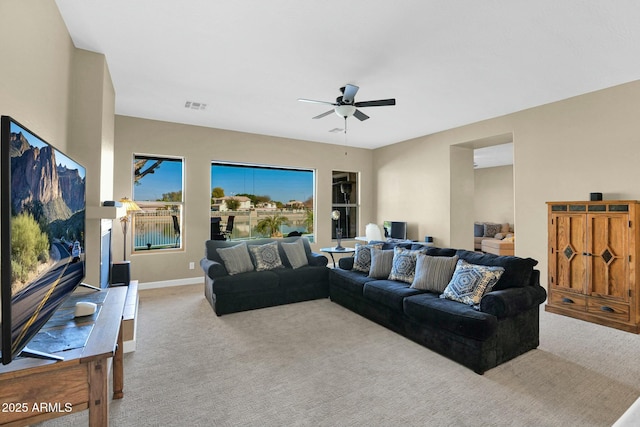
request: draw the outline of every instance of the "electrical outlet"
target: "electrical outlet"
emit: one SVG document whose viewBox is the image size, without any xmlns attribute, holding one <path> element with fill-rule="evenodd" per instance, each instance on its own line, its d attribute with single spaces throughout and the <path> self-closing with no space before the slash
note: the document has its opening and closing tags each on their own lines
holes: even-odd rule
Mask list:
<svg viewBox="0 0 640 427">
<path fill-rule="evenodd" d="M 194 262 L 190 262 L 189 265 L 189 269 L 193 270 L 195 268 L 195 264 Z"/>
</svg>

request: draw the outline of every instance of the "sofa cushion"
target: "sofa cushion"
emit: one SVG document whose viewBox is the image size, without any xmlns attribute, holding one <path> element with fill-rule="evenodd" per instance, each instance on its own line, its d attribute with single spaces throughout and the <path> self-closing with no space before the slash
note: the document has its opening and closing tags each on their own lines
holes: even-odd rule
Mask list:
<svg viewBox="0 0 640 427">
<path fill-rule="evenodd" d="M 402 312 L 403 308 L 403 299 L 409 296 L 418 294 L 424 292 L 420 290 L 412 288 L 407 283 L 390 280 L 377 280 L 365 283 L 363 290 L 364 297 L 388 307 L 398 312 Z"/>
<path fill-rule="evenodd" d="M 315 283 L 322 282 L 328 282 L 329 269 L 325 267 L 305 266 L 297 269 L 279 268 L 271 271 L 279 277 L 279 286 L 284 289 L 289 289 L 301 287 Z"/>
<path fill-rule="evenodd" d="M 508 239 L 500 240 L 496 238 L 489 239 L 483 239 L 481 243 L 481 248 L 482 252 L 489 253 L 497 255 L 503 255 L 512 256 L 514 253 L 514 242 Z M 495 236 L 500 236 L 500 233 L 497 235 Z"/>
<path fill-rule="evenodd" d="M 418 321 L 428 323 L 462 336 L 472 338 L 478 340 L 483 341 L 493 336 L 497 330 L 498 319 L 493 315 L 475 310 L 470 306 L 446 299 L 440 299 L 434 294 L 426 293 L 405 298 L 403 304 L 405 314 L 409 317 Z"/>
<path fill-rule="evenodd" d="M 249 245 L 249 250 L 253 259 L 256 271 L 260 271 L 271 270 L 283 267 L 278 248 L 278 242 L 273 242 L 261 245 Z"/>
<path fill-rule="evenodd" d="M 213 285 L 213 292 L 216 294 L 252 293 L 279 288 L 279 277 L 272 271 L 251 271 L 246 273 L 230 276 L 226 276 L 216 279 Z"/>
<path fill-rule="evenodd" d="M 482 223 L 476 223 L 478 222 L 474 223 L 474 237 L 484 237 L 484 224 Z"/>
<path fill-rule="evenodd" d="M 296 269 L 309 264 L 308 261 L 307 256 L 304 245 L 302 239 L 297 239 L 296 241 L 291 243 L 283 242 L 282 247 L 286 255 L 286 258 L 293 269 Z"/>
<path fill-rule="evenodd" d="M 416 264 L 416 270 L 414 280 L 411 285 L 412 288 L 431 291 L 432 292 L 442 293 L 445 289 L 451 280 L 457 264 L 458 256 L 450 257 L 436 257 L 422 254 L 418 254 Z"/>
<path fill-rule="evenodd" d="M 395 247 L 392 268 L 388 278 L 391 280 L 401 281 L 403 282 L 412 283 L 415 275 L 415 269 L 417 256 L 420 251 L 414 251 L 398 247 Z"/>
<path fill-rule="evenodd" d="M 471 264 L 463 260 L 458 260 L 451 280 L 440 297 L 463 303 L 469 305 L 479 305 L 482 297 L 485 293 L 490 291 L 500 278 L 504 271 L 504 267 L 492 266 L 483 266 Z"/>
<path fill-rule="evenodd" d="M 331 285 L 355 294 L 362 295 L 363 293 L 363 288 L 365 283 L 375 280 L 361 272 L 357 272 L 352 270 L 336 269 L 329 269 L 330 281 Z"/>
<path fill-rule="evenodd" d="M 382 249 L 382 244 L 371 244 L 365 245 L 357 243 L 356 242 L 355 249 L 353 268 L 354 270 L 369 273 L 370 268 L 371 264 L 371 250 L 375 248 L 376 249 Z"/>
<path fill-rule="evenodd" d="M 505 270 L 499 281 L 494 285 L 493 289 L 498 290 L 513 287 L 521 287 L 531 285 L 531 279 L 533 271 L 533 267 L 539 262 L 531 258 L 521 258 L 513 256 L 500 256 L 463 250 L 458 250 L 457 254 L 460 258 L 472 264 L 503 267 Z"/>
<path fill-rule="evenodd" d="M 427 255 L 434 256 L 445 256 L 452 257 L 456 255 L 457 253 L 457 249 L 447 248 L 431 247 L 427 247 L 426 252 Z"/>
<path fill-rule="evenodd" d="M 372 278 L 379 279 L 387 279 L 392 269 L 394 252 L 392 249 L 386 250 L 371 248 L 371 265 L 368 276 Z"/>
<path fill-rule="evenodd" d="M 406 241 L 402 240 L 400 241 L 392 239 L 388 239 L 384 241 L 372 241 L 368 243 L 371 244 L 383 244 L 382 249 L 384 250 L 393 249 L 396 247 L 398 247 L 406 249 L 411 249 L 413 244 L 411 241 Z"/>
<path fill-rule="evenodd" d="M 254 266 L 249 255 L 246 243 L 243 242 L 234 246 L 223 248 L 217 248 L 216 250 L 220 257 L 229 275 L 233 275 L 254 270 Z"/>
</svg>

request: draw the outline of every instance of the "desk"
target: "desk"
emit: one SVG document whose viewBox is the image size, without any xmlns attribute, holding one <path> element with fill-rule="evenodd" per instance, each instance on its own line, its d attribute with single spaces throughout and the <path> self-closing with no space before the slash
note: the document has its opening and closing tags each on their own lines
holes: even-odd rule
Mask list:
<svg viewBox="0 0 640 427">
<path fill-rule="evenodd" d="M 0 402 L 8 406 L 0 408 L 0 425 L 24 426 L 83 410 L 89 409 L 89 426 L 108 426 L 108 359 L 113 357 L 113 399 L 123 398 L 123 359 L 122 318 L 127 292 L 127 287 L 117 287 L 100 291 L 106 294 L 84 347 L 56 353 L 64 357 L 64 361 L 55 361 L 30 358 L 17 358 L 10 364 L 0 366 Z"/>
<path fill-rule="evenodd" d="M 320 251 L 324 252 L 329 253 L 333 262 L 333 266 L 335 269 L 336 265 L 336 260 L 335 262 L 334 254 L 351 254 L 355 253 L 355 249 L 353 248 L 344 248 L 338 249 L 335 247 L 327 247 L 325 248 L 321 248 Z"/>
</svg>

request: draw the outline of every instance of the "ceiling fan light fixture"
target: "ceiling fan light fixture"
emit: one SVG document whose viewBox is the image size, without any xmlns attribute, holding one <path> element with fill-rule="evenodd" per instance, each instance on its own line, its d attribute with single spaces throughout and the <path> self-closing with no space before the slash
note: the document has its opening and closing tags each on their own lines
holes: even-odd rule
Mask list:
<svg viewBox="0 0 640 427">
<path fill-rule="evenodd" d="M 352 105 L 339 105 L 334 108 L 336 114 L 341 117 L 346 118 L 352 116 L 356 110 L 356 107 Z"/>
</svg>

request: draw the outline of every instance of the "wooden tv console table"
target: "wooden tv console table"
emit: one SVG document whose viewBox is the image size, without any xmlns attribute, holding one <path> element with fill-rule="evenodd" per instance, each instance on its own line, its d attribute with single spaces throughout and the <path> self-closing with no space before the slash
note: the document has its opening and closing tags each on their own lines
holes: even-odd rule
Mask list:
<svg viewBox="0 0 640 427">
<path fill-rule="evenodd" d="M 84 347 L 68 350 L 56 354 L 64 356 L 64 361 L 57 361 L 29 358 L 19 358 L 7 365 L 0 365 L 0 425 L 23 426 L 83 410 L 89 409 L 89 426 L 108 426 L 108 359 L 113 357 L 113 399 L 123 398 L 124 375 L 123 370 L 123 349 L 122 330 L 123 314 L 127 293 L 127 287 L 116 287 L 100 291 L 106 294 Z"/>
</svg>

